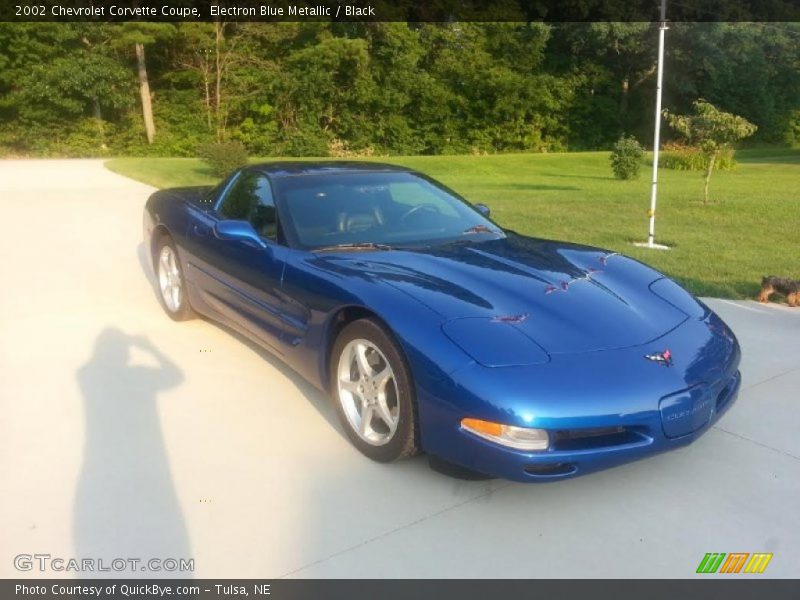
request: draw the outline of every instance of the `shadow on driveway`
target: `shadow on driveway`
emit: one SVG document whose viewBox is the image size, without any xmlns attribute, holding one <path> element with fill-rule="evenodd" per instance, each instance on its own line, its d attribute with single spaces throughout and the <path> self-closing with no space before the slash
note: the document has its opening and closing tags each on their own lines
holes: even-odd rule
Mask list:
<svg viewBox="0 0 800 600">
<path fill-rule="evenodd" d="M 339 434 L 344 440 L 348 439 L 340 424 L 328 397 L 323 391 L 319 390 L 272 353 L 250 339 L 224 324 L 214 320 L 207 319 L 202 315 L 197 315 L 200 319 L 221 330 L 235 339 L 255 353 L 287 379 L 291 381 L 315 409 Z M 143 274 L 148 281 L 155 295 L 154 301 L 158 302 L 157 298 L 159 293 L 158 284 L 146 250 L 144 244 L 140 243 L 136 251 L 139 264 Z"/>
<path fill-rule="evenodd" d="M 91 359 L 78 370 L 77 377 L 83 399 L 85 418 L 85 443 L 74 508 L 73 532 L 76 557 L 103 561 L 105 566 L 111 568 L 113 559 L 191 559 L 190 544 L 181 508 L 175 491 L 157 410 L 157 393 L 182 383 L 182 372 L 145 337 L 131 336 L 111 326 L 103 330 L 97 338 Z M 132 348 L 152 365 L 130 364 Z M 128 564 L 123 572 L 113 568 L 108 575 L 133 574 Z M 148 576 L 140 564 L 137 568 L 138 576 Z M 182 576 L 178 571 L 168 576 Z"/>
</svg>

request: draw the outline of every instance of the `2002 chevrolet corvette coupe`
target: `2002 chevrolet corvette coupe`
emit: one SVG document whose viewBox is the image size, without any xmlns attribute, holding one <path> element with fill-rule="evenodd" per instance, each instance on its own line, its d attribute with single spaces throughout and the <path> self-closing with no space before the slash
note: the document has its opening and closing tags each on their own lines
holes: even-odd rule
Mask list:
<svg viewBox="0 0 800 600">
<path fill-rule="evenodd" d="M 453 191 L 419 173 L 391 165 L 351 162 L 276 162 L 241 168 L 217 186 L 160 190 L 149 197 L 144 214 L 145 245 L 152 258 L 161 304 L 170 317 L 180 321 L 198 313 L 223 323 L 266 347 L 319 389 L 327 391 L 352 444 L 373 460 L 391 461 L 419 451 L 479 473 L 523 481 L 550 481 L 586 473 L 687 444 L 706 431 L 735 400 L 740 386 L 740 350 L 734 334 L 714 312 L 668 278 L 634 259 L 596 248 L 523 236 L 497 226 L 484 205 L 471 205 Z"/>
</svg>

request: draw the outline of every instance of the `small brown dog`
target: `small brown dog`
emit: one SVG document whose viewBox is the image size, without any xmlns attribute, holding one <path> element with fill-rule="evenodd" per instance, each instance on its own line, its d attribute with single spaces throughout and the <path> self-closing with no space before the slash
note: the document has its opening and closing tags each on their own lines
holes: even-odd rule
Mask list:
<svg viewBox="0 0 800 600">
<path fill-rule="evenodd" d="M 764 303 L 768 302 L 769 298 L 772 294 L 777 293 L 785 295 L 788 305 L 793 307 L 797 306 L 800 301 L 800 281 L 773 276 L 766 276 L 762 278 L 762 287 L 758 297 L 758 301 Z"/>
</svg>

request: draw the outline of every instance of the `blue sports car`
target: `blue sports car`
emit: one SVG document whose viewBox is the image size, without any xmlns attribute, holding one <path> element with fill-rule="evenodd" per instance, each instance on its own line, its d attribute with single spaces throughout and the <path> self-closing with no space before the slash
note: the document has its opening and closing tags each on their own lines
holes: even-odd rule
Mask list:
<svg viewBox="0 0 800 600">
<path fill-rule="evenodd" d="M 267 348 L 320 390 L 328 392 L 350 441 L 365 455 L 377 461 L 391 461 L 423 451 L 437 460 L 482 474 L 522 481 L 553 481 L 598 470 L 687 444 L 707 430 L 734 401 L 740 388 L 740 348 L 730 328 L 709 308 L 660 272 L 621 254 L 575 244 L 528 237 L 502 228 L 490 219 L 487 206 L 470 204 L 456 193 L 419 172 L 391 165 L 353 162 L 276 162 L 244 167 L 213 188 L 199 187 L 159 190 L 148 199 L 144 215 L 145 246 L 152 258 L 161 305 L 171 318 L 182 321 L 198 313 L 229 326 Z"/>
</svg>

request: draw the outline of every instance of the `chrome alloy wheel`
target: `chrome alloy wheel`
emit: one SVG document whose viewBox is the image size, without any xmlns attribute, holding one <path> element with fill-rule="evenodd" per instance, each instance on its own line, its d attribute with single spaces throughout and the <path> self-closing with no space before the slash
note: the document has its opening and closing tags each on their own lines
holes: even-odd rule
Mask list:
<svg viewBox="0 0 800 600">
<path fill-rule="evenodd" d="M 339 401 L 349 424 L 361 439 L 374 446 L 381 446 L 389 442 L 396 432 L 399 420 L 399 395 L 394 372 L 385 356 L 376 345 L 365 339 L 354 339 L 345 346 L 340 356 L 337 371 L 337 388 Z"/>
<path fill-rule="evenodd" d="M 171 246 L 165 244 L 160 251 L 158 263 L 158 278 L 161 295 L 167 308 L 174 313 L 180 309 L 182 298 L 182 286 L 181 277 L 177 262 L 177 256 Z"/>
</svg>

